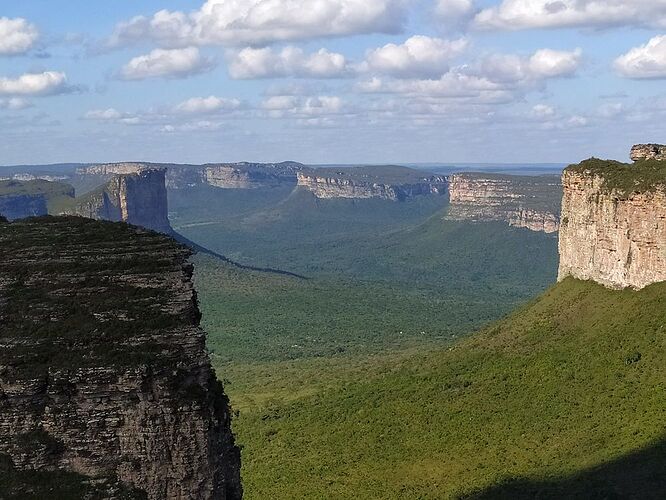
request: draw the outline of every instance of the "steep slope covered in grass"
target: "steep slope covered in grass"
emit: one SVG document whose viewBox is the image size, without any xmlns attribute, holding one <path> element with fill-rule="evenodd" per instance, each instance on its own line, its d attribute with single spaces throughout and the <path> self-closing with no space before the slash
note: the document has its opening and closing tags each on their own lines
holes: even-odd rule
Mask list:
<svg viewBox="0 0 666 500">
<path fill-rule="evenodd" d="M 475 493 L 480 497 L 533 498 L 561 498 L 564 493 L 581 498 L 657 498 L 663 493 L 666 458 L 661 452 L 666 429 L 666 284 L 655 284 L 639 292 L 608 290 L 596 284 L 567 279 L 521 310 L 484 331 L 445 350 L 396 361 L 392 367 L 358 377 L 352 372 L 336 386 L 294 399 L 276 400 L 243 409 L 235 427 L 243 447 L 244 476 L 247 498 L 454 498 Z M 264 395 L 277 387 L 269 373 L 255 387 Z M 318 379 L 317 365 L 310 366 L 309 379 Z M 278 376 L 281 392 L 286 380 Z M 232 402 L 235 388 L 230 386 Z"/>
</svg>

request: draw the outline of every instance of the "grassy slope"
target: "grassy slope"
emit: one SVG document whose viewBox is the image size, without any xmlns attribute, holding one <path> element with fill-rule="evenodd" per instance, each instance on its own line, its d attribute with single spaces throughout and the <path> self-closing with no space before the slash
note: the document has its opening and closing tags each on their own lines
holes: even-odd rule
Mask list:
<svg viewBox="0 0 666 500">
<path fill-rule="evenodd" d="M 595 158 L 591 158 L 578 164 L 569 166 L 566 170 L 579 173 L 590 172 L 604 178 L 603 187 L 607 190 L 615 190 L 621 193 L 628 194 L 634 192 L 643 192 L 652 191 L 658 188 L 664 189 L 664 184 L 666 177 L 666 162 L 657 160 L 642 160 L 632 164 L 628 164 L 612 160 L 603 160 Z"/>
<path fill-rule="evenodd" d="M 334 371 L 330 365 L 304 364 L 282 373 L 277 365 L 249 383 L 227 386 L 233 402 L 242 393 L 246 403 L 253 394 L 263 403 L 243 406 L 234 426 L 243 445 L 244 477 L 247 498 L 446 498 L 494 487 L 487 495 L 500 497 L 502 484 L 509 478 L 522 477 L 538 482 L 542 498 L 577 492 L 580 497 L 626 495 L 656 498 L 655 484 L 662 476 L 647 474 L 640 482 L 617 473 L 617 468 L 597 469 L 595 481 L 561 479 L 645 447 L 663 439 L 666 413 L 666 379 L 663 368 L 666 358 L 666 284 L 654 285 L 640 292 L 618 292 L 570 279 L 551 289 L 538 300 L 485 331 L 444 350 L 407 357 L 368 359 L 362 364 L 343 366 L 331 384 L 309 384 L 316 389 L 309 394 L 303 387 Z M 665 456 L 655 453 L 651 466 L 656 472 L 666 467 Z M 507 494 L 513 499 L 526 491 L 520 488 Z"/>
</svg>

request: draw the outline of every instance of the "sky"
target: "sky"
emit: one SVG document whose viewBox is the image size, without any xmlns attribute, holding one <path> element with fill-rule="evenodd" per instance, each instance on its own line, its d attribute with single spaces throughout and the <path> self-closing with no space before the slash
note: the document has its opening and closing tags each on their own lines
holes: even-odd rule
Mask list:
<svg viewBox="0 0 666 500">
<path fill-rule="evenodd" d="M 666 0 L 142 0 L 91 1 L 87 0 L 0 0 L 0 164 L 132 161 L 196 163 L 236 161 L 300 161 L 306 163 L 434 163 L 575 162 L 591 156 L 627 160 L 630 146 L 640 142 L 666 143 Z"/>
</svg>

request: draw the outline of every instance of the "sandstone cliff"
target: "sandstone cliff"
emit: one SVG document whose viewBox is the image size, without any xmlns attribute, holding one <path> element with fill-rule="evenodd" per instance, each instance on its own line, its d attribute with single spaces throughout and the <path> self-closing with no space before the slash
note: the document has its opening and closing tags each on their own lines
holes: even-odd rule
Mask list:
<svg viewBox="0 0 666 500">
<path fill-rule="evenodd" d="M 312 169 L 297 173 L 297 186 L 309 190 L 318 198 L 323 199 L 348 198 L 353 199 L 369 199 L 374 198 L 395 201 L 401 201 L 418 196 L 433 194 L 442 194 L 446 192 L 447 183 L 444 177 L 431 175 L 408 168 L 391 166 L 381 167 L 359 167 L 335 169 L 329 168 Z"/>
<path fill-rule="evenodd" d="M 302 169 L 302 165 L 292 162 L 285 162 L 277 164 L 263 164 L 243 163 L 208 165 L 202 166 L 202 178 L 204 183 L 215 187 L 227 189 L 247 189 L 270 188 L 286 184 L 296 186 L 296 174 Z"/>
<path fill-rule="evenodd" d="M 239 450 L 234 445 L 227 398 L 211 367 L 205 348 L 205 333 L 198 327 L 200 315 L 191 279 L 192 267 L 187 261 L 191 251 L 163 235 L 121 224 L 66 217 L 50 217 L 0 224 L 0 470 L 0 497 L 7 495 L 8 484 L 21 493 L 40 490 L 49 481 L 46 492 L 61 487 L 60 476 L 77 481 L 87 497 L 102 498 L 129 498 L 127 488 L 135 487 L 151 499 L 235 499 L 241 497 Z M 22 471 L 37 471 L 20 482 Z M 10 470 L 12 481 L 1 475 Z M 123 486 L 121 494 L 115 484 Z"/>
<path fill-rule="evenodd" d="M 50 182 L 43 180 L 30 180 L 26 181 L 9 180 L 0 182 L 0 215 L 11 220 L 34 216 L 47 215 L 49 208 L 49 202 L 61 198 L 74 198 L 74 189 L 69 185 L 57 182 Z"/>
<path fill-rule="evenodd" d="M 584 280 L 592 280 L 612 288 L 642 288 L 652 283 L 666 280 L 666 162 L 653 161 L 641 161 L 633 165 L 591 159 L 566 169 L 563 175 L 563 187 L 562 224 L 559 243 L 560 255 L 559 280 L 569 276 Z"/>
<path fill-rule="evenodd" d="M 120 221 L 166 233 L 172 232 L 168 217 L 168 205 L 165 181 L 165 169 L 142 169 L 135 173 L 116 175 L 104 185 L 78 199 L 72 206 L 61 211 L 61 213 L 101 220 Z"/>
<path fill-rule="evenodd" d="M 652 159 L 657 160 L 666 160 L 666 145 L 652 144 L 640 144 L 638 145 L 634 145 L 631 150 L 630 156 L 633 161 L 648 160 Z"/>
<path fill-rule="evenodd" d="M 509 225 L 549 233 L 557 232 L 559 228 L 559 207 L 561 196 L 561 187 L 558 179 L 551 176 L 520 176 L 489 174 L 468 173 L 451 175 L 449 179 L 450 206 L 446 217 L 451 220 L 496 221 L 506 221 Z"/>
</svg>

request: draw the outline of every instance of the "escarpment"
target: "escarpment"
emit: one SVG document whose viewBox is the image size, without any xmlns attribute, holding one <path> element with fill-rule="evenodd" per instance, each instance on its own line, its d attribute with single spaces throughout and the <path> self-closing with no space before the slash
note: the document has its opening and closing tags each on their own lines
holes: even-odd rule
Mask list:
<svg viewBox="0 0 666 500">
<path fill-rule="evenodd" d="M 325 168 L 306 171 L 297 173 L 297 186 L 311 191 L 317 198 L 324 199 L 346 198 L 355 199 L 369 199 L 374 198 L 395 201 L 401 201 L 418 196 L 433 194 L 445 194 L 447 183 L 443 176 L 426 175 L 422 173 L 411 169 L 400 167 L 353 167 L 355 168 L 335 169 Z"/>
<path fill-rule="evenodd" d="M 286 184 L 296 186 L 297 174 L 304 166 L 294 162 L 285 162 L 276 164 L 255 164 L 251 163 L 219 164 L 204 165 L 201 170 L 201 176 L 203 183 L 216 187 L 226 189 L 248 189 L 271 188 Z"/>
<path fill-rule="evenodd" d="M 517 176 L 490 174 L 463 173 L 451 175 L 449 179 L 450 206 L 446 217 L 451 220 L 494 221 L 505 221 L 511 226 L 527 228 L 534 231 L 553 233 L 559 230 L 561 187 L 559 180 L 552 176 Z"/>
<path fill-rule="evenodd" d="M 74 190 L 71 186 L 58 182 L 50 182 L 43 180 L 30 180 L 26 181 L 12 180 L 0 181 L 0 214 L 10 220 L 34 216 L 46 215 L 49 210 L 49 203 L 53 200 L 64 198 L 72 199 L 74 195 Z"/>
<path fill-rule="evenodd" d="M 608 287 L 641 289 L 655 282 L 666 281 L 666 163 L 655 160 L 640 161 L 633 165 L 623 164 L 618 162 L 590 159 L 566 169 L 563 175 L 564 192 L 562 210 L 562 224 L 559 243 L 560 257 L 559 280 L 569 276 L 584 280 L 593 280 Z"/>
<path fill-rule="evenodd" d="M 648 160 L 658 160 L 662 161 L 666 160 L 666 145 L 654 144 L 641 144 L 633 146 L 630 153 L 630 157 L 633 161 Z"/>
<path fill-rule="evenodd" d="M 125 222 L 165 233 L 173 232 L 168 219 L 168 205 L 165 178 L 166 169 L 152 169 L 142 169 L 135 173 L 116 175 L 104 185 L 80 198 L 71 206 L 62 210 L 62 214 L 77 215 L 93 219 Z"/>
<path fill-rule="evenodd" d="M 0 497 L 59 486 L 61 481 L 40 483 L 54 477 L 75 481 L 86 498 L 169 498 L 236 499 L 241 497 L 239 452 L 231 432 L 229 403 L 212 369 L 205 347 L 205 334 L 199 326 L 200 315 L 192 282 L 192 267 L 187 261 L 191 251 L 165 236 L 124 224 L 96 221 L 75 217 L 47 217 L 0 224 Z"/>
</svg>

